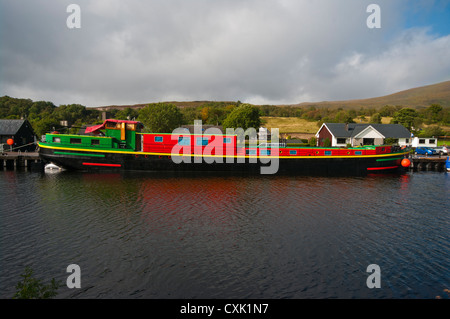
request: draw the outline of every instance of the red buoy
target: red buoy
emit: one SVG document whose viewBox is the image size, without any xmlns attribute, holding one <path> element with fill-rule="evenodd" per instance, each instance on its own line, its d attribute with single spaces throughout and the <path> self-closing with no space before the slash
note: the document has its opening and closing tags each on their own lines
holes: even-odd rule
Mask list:
<svg viewBox="0 0 450 319">
<path fill-rule="evenodd" d="M 405 158 L 405 160 L 404 158 L 401 162 L 401 165 L 404 167 L 409 167 L 411 163 L 410 160 Z"/>
<path fill-rule="evenodd" d="M 9 145 L 13 145 L 14 144 L 14 140 L 10 138 L 10 139 L 7 140 L 7 144 Z"/>
</svg>

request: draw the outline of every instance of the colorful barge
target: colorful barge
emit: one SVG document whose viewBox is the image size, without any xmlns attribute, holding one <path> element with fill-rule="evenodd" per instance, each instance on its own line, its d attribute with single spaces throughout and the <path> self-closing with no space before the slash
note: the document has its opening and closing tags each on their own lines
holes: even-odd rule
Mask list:
<svg viewBox="0 0 450 319">
<path fill-rule="evenodd" d="M 376 172 L 394 172 L 402 169 L 402 160 L 408 155 L 409 150 L 384 145 L 349 148 L 319 147 L 295 147 L 283 144 L 239 145 L 237 135 L 215 134 L 163 133 L 141 133 L 142 123 L 135 121 L 106 120 L 103 124 L 86 128 L 85 135 L 62 134 L 55 132 L 46 134 L 45 142 L 39 142 L 39 153 L 44 162 L 52 163 L 66 169 L 79 170 L 129 170 L 162 171 L 214 171 L 253 172 L 267 174 L 281 173 L 317 175 L 363 175 Z"/>
</svg>

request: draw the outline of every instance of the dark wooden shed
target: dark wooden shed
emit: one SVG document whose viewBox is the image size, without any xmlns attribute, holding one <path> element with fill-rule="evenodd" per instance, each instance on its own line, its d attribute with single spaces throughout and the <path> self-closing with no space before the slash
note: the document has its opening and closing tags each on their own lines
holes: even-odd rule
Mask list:
<svg viewBox="0 0 450 319">
<path fill-rule="evenodd" d="M 36 150 L 36 136 L 32 127 L 28 120 L 10 119 L 0 119 L 0 143 L 4 145 L 4 151 L 9 151 L 10 147 L 7 143 L 8 139 L 13 139 L 14 143 L 12 146 L 13 151 L 19 151 L 23 152 L 25 151 L 32 152 Z"/>
</svg>

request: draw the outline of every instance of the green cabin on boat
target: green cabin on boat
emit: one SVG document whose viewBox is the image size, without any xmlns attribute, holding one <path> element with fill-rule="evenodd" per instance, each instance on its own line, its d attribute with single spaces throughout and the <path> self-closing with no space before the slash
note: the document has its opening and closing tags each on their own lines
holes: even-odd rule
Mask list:
<svg viewBox="0 0 450 319">
<path fill-rule="evenodd" d="M 143 126 L 140 122 L 132 121 L 107 120 L 102 124 L 93 126 L 86 128 L 85 133 L 90 135 L 61 134 L 57 132 L 47 133 L 45 144 L 57 147 L 73 148 L 75 149 L 79 148 L 95 150 L 119 150 L 117 149 L 137 151 L 140 149 L 141 142 L 141 134 L 139 134 Z"/>
</svg>

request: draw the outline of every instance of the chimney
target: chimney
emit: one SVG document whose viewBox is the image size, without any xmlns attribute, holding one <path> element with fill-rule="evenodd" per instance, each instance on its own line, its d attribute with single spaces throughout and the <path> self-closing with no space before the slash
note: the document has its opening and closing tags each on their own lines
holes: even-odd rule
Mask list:
<svg viewBox="0 0 450 319">
<path fill-rule="evenodd" d="M 348 131 L 348 123 L 345 123 L 345 130 Z"/>
</svg>

